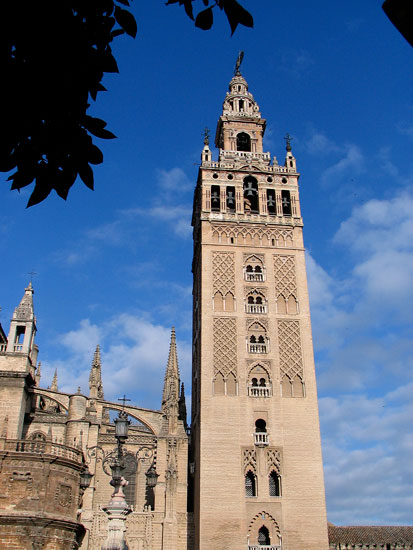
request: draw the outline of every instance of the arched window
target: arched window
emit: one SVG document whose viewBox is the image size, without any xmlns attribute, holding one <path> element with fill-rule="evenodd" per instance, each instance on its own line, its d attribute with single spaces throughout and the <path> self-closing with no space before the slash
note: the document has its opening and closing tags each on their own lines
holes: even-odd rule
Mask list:
<svg viewBox="0 0 413 550">
<path fill-rule="evenodd" d="M 244 186 L 243 184 L 244 192 L 244 213 L 258 213 L 258 183 L 256 179 L 252 176 L 247 176 L 244 180 Z"/>
<path fill-rule="evenodd" d="M 246 133 L 242 132 L 237 135 L 237 151 L 250 152 L 251 150 L 251 140 L 250 136 Z"/>
<path fill-rule="evenodd" d="M 290 191 L 286 190 L 282 190 L 281 192 L 282 204 L 283 215 L 286 216 L 291 216 L 292 212 L 291 207 L 291 202 Z"/>
<path fill-rule="evenodd" d="M 263 525 L 259 530 L 258 533 L 258 544 L 261 546 L 270 546 L 271 542 L 270 541 L 269 531 L 267 527 Z"/>
<path fill-rule="evenodd" d="M 266 424 L 265 420 L 261 419 L 257 419 L 255 423 L 256 433 L 264 433 L 267 431 L 266 428 Z"/>
<path fill-rule="evenodd" d="M 245 476 L 245 493 L 246 497 L 252 497 L 257 496 L 256 491 L 256 479 L 253 473 L 254 472 L 248 471 L 246 475 Z"/>
<path fill-rule="evenodd" d="M 269 476 L 269 496 L 279 496 L 281 495 L 280 486 L 280 478 L 276 471 L 272 471 Z"/>
<path fill-rule="evenodd" d="M 260 378 L 260 384 L 258 384 L 262 387 L 265 387 L 266 386 L 266 382 L 265 378 Z"/>
<path fill-rule="evenodd" d="M 214 185 L 212 186 L 211 187 L 211 210 L 214 211 L 220 211 L 220 186 Z"/>
<path fill-rule="evenodd" d="M 252 386 L 256 387 L 258 386 L 258 382 L 257 378 L 254 377 L 254 379 L 253 377 L 251 381 L 252 385 Z"/>
</svg>

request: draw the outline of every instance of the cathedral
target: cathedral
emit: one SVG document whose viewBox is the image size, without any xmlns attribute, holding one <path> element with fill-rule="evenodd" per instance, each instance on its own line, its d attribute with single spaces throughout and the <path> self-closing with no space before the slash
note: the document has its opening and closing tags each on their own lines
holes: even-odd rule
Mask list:
<svg viewBox="0 0 413 550">
<path fill-rule="evenodd" d="M 8 334 L 0 327 L 0 549 L 31 550 L 244 550 L 413 549 L 413 527 L 336 527 L 327 523 L 317 397 L 298 180 L 299 174 L 288 134 L 282 164 L 262 149 L 266 123 L 238 64 L 223 103 L 214 138 L 219 157 L 215 161 L 206 132 L 193 202 L 193 340 L 191 425 L 187 424 L 184 389 L 180 379 L 175 332 L 172 328 L 159 411 L 105 400 L 99 345 L 91 358 L 88 394 L 59 392 L 57 375 L 49 388 L 42 387 L 41 366 L 35 341 L 36 330 L 32 283 L 28 285 L 11 319 Z M 114 530 L 109 503 L 123 490 L 126 503 Z M 114 465 L 120 448 L 123 474 L 114 493 Z M 124 531 L 124 546 L 117 546 L 109 540 L 115 529 Z M 118 423 L 123 417 L 129 424 L 127 436 L 118 435 Z"/>
</svg>

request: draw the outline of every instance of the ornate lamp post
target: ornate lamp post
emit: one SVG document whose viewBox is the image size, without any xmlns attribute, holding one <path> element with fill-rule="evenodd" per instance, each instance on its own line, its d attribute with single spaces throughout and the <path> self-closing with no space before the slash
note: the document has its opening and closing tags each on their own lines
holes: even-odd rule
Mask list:
<svg viewBox="0 0 413 550">
<path fill-rule="evenodd" d="M 115 435 L 117 442 L 117 448 L 106 453 L 101 447 L 96 446 L 88 449 L 88 455 L 102 461 L 102 466 L 105 473 L 111 475 L 110 485 L 114 488 L 111 498 L 107 506 L 103 509 L 106 513 L 108 517 L 108 535 L 106 540 L 102 546 L 102 550 L 129 550 L 125 538 L 125 520 L 131 509 L 126 501 L 123 488 L 127 486 L 128 482 L 123 476 L 126 466 L 126 460 L 133 458 L 135 462 L 142 458 L 150 458 L 153 454 L 153 448 L 149 446 L 140 446 L 136 452 L 134 457 L 129 453 L 124 452 L 123 447 L 128 437 L 128 431 L 130 422 L 127 414 L 124 409 L 118 412 L 118 417 L 114 419 L 115 427 Z M 147 483 L 149 487 L 156 487 L 158 475 L 153 464 L 152 464 L 146 473 Z M 126 398 L 121 398 L 125 405 Z"/>
</svg>

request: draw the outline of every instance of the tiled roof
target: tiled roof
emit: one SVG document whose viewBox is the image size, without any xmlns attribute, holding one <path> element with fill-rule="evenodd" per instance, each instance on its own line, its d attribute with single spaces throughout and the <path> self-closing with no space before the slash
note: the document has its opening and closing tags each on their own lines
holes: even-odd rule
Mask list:
<svg viewBox="0 0 413 550">
<path fill-rule="evenodd" d="M 413 526 L 336 526 L 329 524 L 328 526 L 329 540 L 330 544 L 372 544 L 374 543 L 379 544 L 392 543 L 390 544 L 401 543 L 413 543 Z"/>
</svg>

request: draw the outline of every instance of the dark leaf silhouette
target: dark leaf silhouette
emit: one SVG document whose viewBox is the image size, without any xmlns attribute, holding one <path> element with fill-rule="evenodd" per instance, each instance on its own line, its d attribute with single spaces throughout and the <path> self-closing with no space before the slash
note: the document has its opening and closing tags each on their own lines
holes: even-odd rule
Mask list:
<svg viewBox="0 0 413 550">
<path fill-rule="evenodd" d="M 87 187 L 92 190 L 94 190 L 94 180 L 93 171 L 89 165 L 89 164 L 86 163 L 79 167 L 79 175 L 82 180 Z"/>
<path fill-rule="evenodd" d="M 195 21 L 195 26 L 202 29 L 203 30 L 208 30 L 212 27 L 213 23 L 213 16 L 212 7 L 210 7 L 198 13 L 198 14 Z"/>
<path fill-rule="evenodd" d="M 3 82 L 3 109 L 0 130 L 0 171 L 13 172 L 8 178 L 14 191 L 35 184 L 27 206 L 35 205 L 42 201 L 54 190 L 61 198 L 66 199 L 78 176 L 89 189 L 95 188 L 92 166 L 103 162 L 103 153 L 93 142 L 94 137 L 112 140 L 116 136 L 107 128 L 105 121 L 88 115 L 89 103 L 97 100 L 98 93 L 107 90 L 101 83 L 106 73 L 118 73 L 118 65 L 110 46 L 116 37 L 126 33 L 134 37 L 137 31 L 136 22 L 132 14 L 121 6 L 129 7 L 129 0 L 97 0 L 84 2 L 47 0 L 43 2 L 7 2 L 2 5 L 2 19 L 8 23 L 2 27 L 0 66 Z M 252 25 L 252 17 L 234 0 L 198 0 L 198 4 L 208 8 L 197 14 L 196 25 L 203 29 L 211 28 L 213 21 L 213 8 L 224 10 L 233 32 L 238 24 Z M 185 9 L 187 16 L 194 20 L 193 7 L 197 0 L 167 0 L 167 4 L 177 4 Z"/>
<path fill-rule="evenodd" d="M 117 22 L 127 34 L 135 38 L 137 33 L 137 25 L 135 19 L 131 13 L 117 6 L 115 8 L 115 18 Z"/>
<path fill-rule="evenodd" d="M 246 10 L 235 0 L 225 0 L 223 7 L 229 21 L 231 29 L 231 34 L 235 34 L 234 33 L 239 23 L 248 27 L 253 27 L 253 19 L 250 13 Z"/>
</svg>

